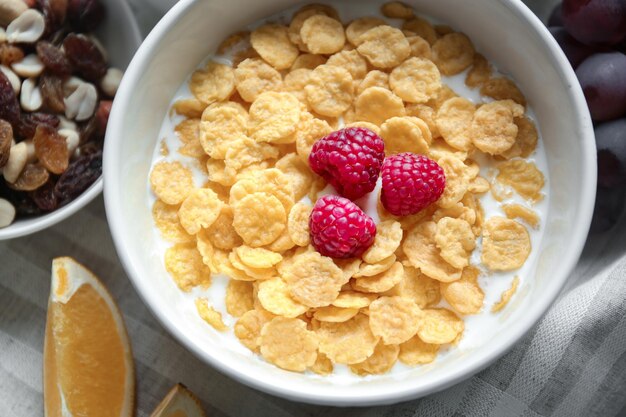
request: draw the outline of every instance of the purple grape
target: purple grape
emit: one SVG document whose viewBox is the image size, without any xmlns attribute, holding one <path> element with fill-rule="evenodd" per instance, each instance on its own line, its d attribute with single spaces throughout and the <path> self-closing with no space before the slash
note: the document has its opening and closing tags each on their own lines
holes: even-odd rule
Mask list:
<svg viewBox="0 0 626 417">
<path fill-rule="evenodd" d="M 548 26 L 556 26 L 560 27 L 563 26 L 562 9 L 562 3 L 558 3 L 554 8 L 551 13 L 548 20 Z"/>
<path fill-rule="evenodd" d="M 573 68 L 577 68 L 580 63 L 595 52 L 594 48 L 580 43 L 570 36 L 564 28 L 560 27 L 549 27 L 550 31 L 568 59 Z"/>
<path fill-rule="evenodd" d="M 602 187 L 598 187 L 596 197 L 591 229 L 591 233 L 601 233 L 610 230 L 620 219 L 624 210 L 624 205 L 626 202 L 626 189 L 622 188 L 615 188 L 611 189 Z"/>
<path fill-rule="evenodd" d="M 616 187 L 626 185 L 626 118 L 625 118 L 598 125 L 595 129 L 596 142 L 598 155 L 598 184 L 603 187 Z"/>
<path fill-rule="evenodd" d="M 562 16 L 564 25 L 567 30 L 574 38 L 583 43 L 593 45 L 613 45 L 623 40 L 626 36 L 626 2 L 623 0 L 564 0 L 562 6 Z"/>
<path fill-rule="evenodd" d="M 583 89 L 592 118 L 596 122 L 611 120 L 626 114 L 626 55 L 616 52 L 610 53 L 596 53 L 583 61 L 576 70 L 576 74 Z"/>
</svg>

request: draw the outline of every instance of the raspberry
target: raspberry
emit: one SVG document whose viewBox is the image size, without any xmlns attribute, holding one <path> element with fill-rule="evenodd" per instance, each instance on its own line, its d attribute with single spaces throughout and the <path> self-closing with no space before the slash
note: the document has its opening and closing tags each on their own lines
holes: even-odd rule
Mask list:
<svg viewBox="0 0 626 417">
<path fill-rule="evenodd" d="M 318 199 L 312 211 L 310 219 L 310 232 L 312 244 L 320 254 L 334 258 L 346 258 L 359 256 L 373 244 L 376 233 L 376 226 L 372 218 L 362 211 L 356 204 L 345 198 L 333 195 L 328 195 Z"/>
<path fill-rule="evenodd" d="M 343 196 L 352 200 L 359 198 L 373 190 L 376 184 L 384 158 L 384 143 L 382 139 L 368 128 L 351 127 L 336 131 L 324 137 L 316 142 L 309 157 L 309 163 L 312 170 L 323 178 L 329 183 Z"/>
<path fill-rule="evenodd" d="M 382 187 L 381 200 L 387 211 L 396 216 L 403 216 L 416 213 L 439 199 L 444 191 L 446 181 L 443 169 L 434 161 L 424 156 L 410 153 L 402 153 L 385 158 L 382 170 Z"/>
</svg>

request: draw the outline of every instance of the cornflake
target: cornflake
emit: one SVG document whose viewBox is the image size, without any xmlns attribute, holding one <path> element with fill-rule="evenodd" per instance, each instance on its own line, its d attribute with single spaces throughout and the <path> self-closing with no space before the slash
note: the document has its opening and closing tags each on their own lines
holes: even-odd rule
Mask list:
<svg viewBox="0 0 626 417">
<path fill-rule="evenodd" d="M 477 314 L 482 308 L 484 297 L 484 293 L 478 283 L 478 276 L 481 274 L 478 268 L 472 266 L 464 269 L 461 278 L 457 281 L 449 283 L 441 283 L 441 293 L 446 301 L 460 314 L 464 315 Z"/>
<path fill-rule="evenodd" d="M 410 56 L 425 59 L 432 60 L 432 52 L 430 44 L 423 38 L 419 36 L 415 35 L 407 36 L 407 40 L 409 43 L 411 50 Z"/>
<path fill-rule="evenodd" d="M 342 291 L 337 298 L 333 301 L 332 305 L 336 307 L 347 309 L 360 309 L 369 306 L 371 302 L 377 298 L 377 295 L 373 294 L 367 294 L 354 291 Z"/>
<path fill-rule="evenodd" d="M 285 92 L 264 92 L 255 99 L 250 108 L 250 123 L 249 130 L 251 138 L 259 142 L 282 143 L 286 143 L 295 141 L 295 136 L 293 136 L 300 118 L 300 107 L 297 98 L 290 94 Z"/>
<path fill-rule="evenodd" d="M 250 58 L 243 61 L 237 66 L 234 72 L 235 76 L 236 89 L 240 96 L 247 102 L 253 102 L 261 93 L 269 91 L 276 91 L 280 89 L 282 85 L 282 78 L 280 73 L 261 59 L 255 58 Z"/>
<path fill-rule="evenodd" d="M 363 41 L 361 39 L 362 35 L 371 29 L 380 26 L 386 25 L 386 22 L 382 19 L 375 17 L 362 17 L 354 20 L 347 26 L 345 34 L 349 42 L 353 45 L 358 47 Z"/>
<path fill-rule="evenodd" d="M 166 204 L 176 205 L 182 202 L 189 194 L 193 189 L 194 185 L 191 171 L 178 162 L 159 162 L 154 166 L 150 175 L 150 179 L 151 187 L 156 196 Z"/>
<path fill-rule="evenodd" d="M 371 277 L 386 271 L 392 267 L 392 266 L 396 261 L 396 257 L 394 253 L 388 257 L 374 264 L 362 263 L 359 268 L 358 272 L 354 274 L 354 277 Z"/>
<path fill-rule="evenodd" d="M 444 140 L 451 146 L 458 149 L 466 151 L 470 149 L 472 144 L 469 132 L 475 112 L 475 107 L 473 103 L 466 99 L 461 97 L 455 97 L 444 102 L 437 112 L 436 119 L 437 128 Z"/>
<path fill-rule="evenodd" d="M 516 157 L 528 158 L 534 151 L 538 141 L 538 132 L 533 122 L 525 116 L 522 116 L 514 119 L 518 129 L 517 136 L 515 142 L 511 148 L 501 154 L 505 158 L 510 159 Z"/>
<path fill-rule="evenodd" d="M 246 244 L 253 247 L 257 247 L 269 244 L 278 238 L 285 228 L 286 224 L 286 215 L 284 207 L 278 199 L 272 195 L 261 192 L 257 192 L 248 195 L 234 203 L 233 208 L 234 215 L 233 226 L 237 232 L 242 238 Z"/>
<path fill-rule="evenodd" d="M 272 313 L 284 317 L 295 318 L 306 312 L 309 308 L 294 300 L 290 295 L 286 283 L 280 278 L 274 278 L 258 282 L 258 289 L 257 296 L 263 308 Z"/>
<path fill-rule="evenodd" d="M 338 323 L 326 322 L 320 322 L 319 328 L 316 332 L 319 338 L 319 351 L 323 353 L 333 362 L 339 364 L 355 364 L 363 361 L 373 354 L 375 348 L 380 338 L 375 336 L 370 329 L 369 319 L 366 315 L 359 314 L 347 321 Z"/>
<path fill-rule="evenodd" d="M 450 33 L 437 40 L 432 47 L 432 54 L 433 60 L 443 75 L 450 76 L 460 73 L 469 67 L 473 62 L 473 58 L 475 53 L 473 45 L 467 36 L 461 33 Z"/>
<path fill-rule="evenodd" d="M 491 78 L 492 69 L 490 64 L 485 58 L 485 57 L 478 53 L 475 53 L 474 55 L 472 67 L 468 72 L 465 81 L 466 85 L 471 88 L 475 88 L 480 86 L 486 82 Z"/>
<path fill-rule="evenodd" d="M 333 371 L 334 367 L 332 361 L 324 354 L 318 351 L 318 354 L 315 362 L 309 369 L 313 372 L 319 375 L 325 376 L 330 375 Z"/>
<path fill-rule="evenodd" d="M 414 16 L 414 12 L 412 8 L 406 4 L 399 1 L 393 1 L 385 3 L 381 7 L 381 11 L 383 15 L 390 18 L 403 19 L 409 19 Z"/>
<path fill-rule="evenodd" d="M 218 217 L 224 204 L 219 198 L 215 192 L 208 188 L 194 189 L 183 202 L 180 207 L 178 214 L 181 224 L 189 234 L 197 234 L 202 228 L 206 228 L 212 225 Z"/>
<path fill-rule="evenodd" d="M 545 183 L 543 174 L 534 163 L 519 159 L 502 162 L 498 166 L 498 173 L 496 180 L 502 184 L 511 187 L 522 197 L 534 203 L 540 201 L 543 197 L 541 190 Z"/>
<path fill-rule="evenodd" d="M 501 206 L 505 214 L 509 219 L 513 219 L 518 218 L 524 221 L 532 227 L 537 228 L 540 222 L 540 218 L 538 214 L 533 210 L 529 208 L 519 204 L 505 204 Z"/>
<path fill-rule="evenodd" d="M 313 145 L 316 141 L 329 134 L 334 130 L 332 128 L 325 120 L 314 117 L 311 113 L 303 112 L 300 120 L 296 134 L 296 151 L 299 157 L 308 165 L 308 159 Z M 311 199 L 314 201 L 317 199 Z"/>
<path fill-rule="evenodd" d="M 304 203 L 296 203 L 291 209 L 289 215 L 287 228 L 291 239 L 297 246 L 308 246 L 310 242 L 309 227 L 309 220 L 312 209 L 312 206 Z"/>
<path fill-rule="evenodd" d="M 183 144 L 179 149 L 178 152 L 183 155 L 195 158 L 203 157 L 205 153 L 201 145 L 199 137 L 199 130 L 200 120 L 196 118 L 184 120 L 175 127 L 175 131 L 178 137 Z"/>
<path fill-rule="evenodd" d="M 429 277 L 422 273 L 416 268 L 409 266 L 404 266 L 404 274 L 401 281 L 395 286 L 384 294 L 390 296 L 398 296 L 412 300 L 421 308 L 425 308 L 436 304 L 441 300 L 440 287 L 440 282 Z"/>
<path fill-rule="evenodd" d="M 209 107 L 203 112 L 200 124 L 200 134 L 199 138 L 202 147 L 206 153 L 215 159 L 224 159 L 230 143 L 247 134 L 248 119 L 245 110 L 232 106 L 224 106 L 221 105 Z"/>
<path fill-rule="evenodd" d="M 438 281 L 447 282 L 455 281 L 461 277 L 461 270 L 455 268 L 449 264 L 442 258 L 439 250 L 436 245 L 435 239 L 436 229 L 436 224 L 433 222 L 423 222 L 408 231 L 403 243 L 402 248 L 411 265 L 420 269 L 422 273 Z"/>
<path fill-rule="evenodd" d="M 289 30 L 288 34 L 291 42 L 298 46 L 303 52 L 308 52 L 308 49 L 302 40 L 300 35 L 304 22 L 310 17 L 316 15 L 324 15 L 338 20 L 339 17 L 335 9 L 328 5 L 316 4 L 313 4 L 302 7 L 299 11 L 295 13 L 289 26 Z"/>
<path fill-rule="evenodd" d="M 234 331 L 235 335 L 243 345 L 254 352 L 259 352 L 261 331 L 265 324 L 272 320 L 274 316 L 269 312 L 262 310 L 249 310 L 241 316 L 234 326 Z"/>
<path fill-rule="evenodd" d="M 457 337 L 461 335 L 464 330 L 464 322 L 459 317 L 449 310 L 441 308 L 436 309 L 428 309 L 424 310 L 420 320 L 418 334 L 419 338 L 426 343 L 437 344 L 444 344 L 453 342 Z"/>
<path fill-rule="evenodd" d="M 437 203 L 440 207 L 447 208 L 452 206 L 462 200 L 466 193 L 469 185 L 469 176 L 467 173 L 467 166 L 463 163 L 461 159 L 451 155 L 444 155 L 436 161 L 444 170 L 446 181 L 446 186 L 444 192 Z"/>
<path fill-rule="evenodd" d="M 373 334 L 381 337 L 384 344 L 397 344 L 402 343 L 408 340 L 416 334 L 421 323 L 422 311 L 413 301 L 402 297 L 388 297 L 384 296 L 377 299 L 370 304 L 369 309 L 370 326 Z"/>
<path fill-rule="evenodd" d="M 376 347 L 372 355 L 364 361 L 349 366 L 350 370 L 354 373 L 361 376 L 383 374 L 389 371 L 396 363 L 400 349 L 399 346 L 394 344 L 390 345 L 379 342 Z"/>
<path fill-rule="evenodd" d="M 359 44 L 357 48 L 358 52 L 366 58 L 374 67 L 385 69 L 394 67 L 400 64 L 410 55 L 411 49 L 409 44 L 405 37 L 399 29 L 385 25 L 375 27 L 362 34 L 358 39 Z"/>
<path fill-rule="evenodd" d="M 215 310 L 212 306 L 208 305 L 208 300 L 205 298 L 197 298 L 195 301 L 196 308 L 200 317 L 208 324 L 217 330 L 223 332 L 229 328 L 223 322 L 221 313 Z"/>
<path fill-rule="evenodd" d="M 153 219 L 163 238 L 168 241 L 175 243 L 181 243 L 194 241 L 194 237 L 186 232 L 180 223 L 178 216 L 178 212 L 179 206 L 168 205 L 158 199 L 154 204 L 152 210 Z"/>
<path fill-rule="evenodd" d="M 403 233 L 400 223 L 392 220 L 386 220 L 377 224 L 377 231 L 375 240 L 371 247 L 362 255 L 362 259 L 366 262 L 371 264 L 379 262 L 393 254 L 399 246 L 401 242 Z"/>
<path fill-rule="evenodd" d="M 495 313 L 501 311 L 509 302 L 512 297 L 515 293 L 518 287 L 519 283 L 519 277 L 516 275 L 511 284 L 511 287 L 503 292 L 499 301 L 492 306 L 491 312 Z"/>
<path fill-rule="evenodd" d="M 431 46 L 437 41 L 438 37 L 433 26 L 428 21 L 420 17 L 416 17 L 403 23 L 402 28 L 403 30 L 412 32 L 412 34 L 419 36 L 426 40 Z"/>
<path fill-rule="evenodd" d="M 431 344 L 423 342 L 417 335 L 407 341 L 401 344 L 398 358 L 404 364 L 412 366 L 430 363 L 434 361 L 440 348 L 440 344 Z"/>
<path fill-rule="evenodd" d="M 481 259 L 482 263 L 488 268 L 494 271 L 507 271 L 517 269 L 521 267 L 527 259 L 531 249 L 531 244 L 529 234 L 525 227 L 516 221 L 500 217 L 490 217 L 484 225 L 483 236 L 483 243 Z"/>
<path fill-rule="evenodd" d="M 397 96 L 389 90 L 381 87 L 371 87 L 366 89 L 357 96 L 355 103 L 356 120 L 370 122 L 376 125 L 380 125 L 385 121 L 393 117 L 405 116 L 405 109 L 401 98 Z"/>
<path fill-rule="evenodd" d="M 526 106 L 526 101 L 524 96 L 514 82 L 506 78 L 491 78 L 482 84 L 480 91 L 481 95 L 489 97 L 495 100 L 507 100 L 509 99 L 523 106 Z"/>
<path fill-rule="evenodd" d="M 470 225 L 467 221 L 460 219 L 445 217 L 437 222 L 435 237 L 435 241 L 437 246 L 440 250 L 441 257 L 453 267 L 461 269 L 469 265 L 469 258 L 476 245 L 475 238 Z"/>
<path fill-rule="evenodd" d="M 381 293 L 390 290 L 402 280 L 404 275 L 404 269 L 402 263 L 396 261 L 388 270 L 376 275 L 357 278 L 352 282 L 352 287 L 354 290 L 372 293 Z"/>
<path fill-rule="evenodd" d="M 274 252 L 261 248 L 253 248 L 244 245 L 234 249 L 242 263 L 252 268 L 269 268 L 279 263 L 282 259 L 282 254 Z"/>
<path fill-rule="evenodd" d="M 314 111 L 324 116 L 335 117 L 339 116 L 349 108 L 353 99 L 354 85 L 352 77 L 346 69 L 341 67 L 326 64 L 317 67 L 312 73 L 309 80 L 309 84 L 305 87 L 308 103 Z"/>
<path fill-rule="evenodd" d="M 384 88 L 390 90 L 389 81 L 389 74 L 378 70 L 369 71 L 358 85 L 356 93 L 360 94 L 368 88 L 373 87 L 379 87 Z"/>
<path fill-rule="evenodd" d="M 283 369 L 302 372 L 308 367 L 314 365 L 317 355 L 318 341 L 315 334 L 308 330 L 305 322 L 296 318 L 275 317 L 270 322 L 265 324 L 261 330 L 260 345 L 260 351 L 265 359 Z"/>
<path fill-rule="evenodd" d="M 322 14 L 316 14 L 305 20 L 300 31 L 300 37 L 306 47 L 311 53 L 318 54 L 332 54 L 340 51 L 343 47 L 346 40 L 343 25 L 337 20 Z"/>
<path fill-rule="evenodd" d="M 417 103 L 425 103 L 436 95 L 441 87 L 441 81 L 439 71 L 433 62 L 424 58 L 411 57 L 396 67 L 391 72 L 389 78 L 390 87 L 394 93 L 406 102 Z"/>
<path fill-rule="evenodd" d="M 518 128 L 513 119 L 519 117 L 524 113 L 523 107 L 516 103 L 510 100 L 504 100 L 484 104 L 477 109 L 474 115 L 470 131 L 473 144 L 481 151 L 494 155 L 501 154 L 511 148 L 515 142 L 518 132 Z"/>
<path fill-rule="evenodd" d="M 250 282 L 234 280 L 229 280 L 226 290 L 225 302 L 226 306 L 226 310 L 232 317 L 241 317 L 246 313 L 254 308 L 253 286 Z"/>
<path fill-rule="evenodd" d="M 314 318 L 322 322 L 344 322 L 356 316 L 359 312 L 359 308 L 342 308 L 331 305 L 330 306 L 322 307 L 316 309 L 313 315 Z"/>
<path fill-rule="evenodd" d="M 333 262 L 332 259 L 321 255 L 317 252 L 308 252 L 296 258 L 291 265 L 286 268 L 281 274 L 282 278 L 287 282 L 291 295 L 299 302 L 309 307 L 320 307 L 330 305 L 337 297 L 341 288 L 347 281 L 342 272 Z"/>
<path fill-rule="evenodd" d="M 347 70 L 355 81 L 359 80 L 363 80 L 368 72 L 367 63 L 365 59 L 355 50 L 349 51 L 341 51 L 331 56 L 326 63 L 328 65 L 341 67 Z"/>
<path fill-rule="evenodd" d="M 295 71 L 297 69 L 307 69 L 312 70 L 321 65 L 325 64 L 328 60 L 324 56 L 315 54 L 300 54 L 296 59 L 292 65 L 291 71 Z"/>
<path fill-rule="evenodd" d="M 207 65 L 204 70 L 197 70 L 192 74 L 189 87 L 191 91 L 197 99 L 204 103 L 209 104 L 227 99 L 231 95 L 235 88 L 235 74 L 231 67 L 211 61 Z"/>
<path fill-rule="evenodd" d="M 250 36 L 250 42 L 252 46 L 260 56 L 277 70 L 287 69 L 292 66 L 299 53 L 298 49 L 289 39 L 287 32 L 287 27 L 276 24 L 268 24 L 260 27 L 253 31 Z"/>
<path fill-rule="evenodd" d="M 194 287 L 199 286 L 208 287 L 211 282 L 210 270 L 203 262 L 202 258 L 194 243 L 179 243 L 169 248 L 165 251 L 165 265 L 166 269 L 172 276 L 179 287 L 184 291 L 188 292 Z"/>
</svg>

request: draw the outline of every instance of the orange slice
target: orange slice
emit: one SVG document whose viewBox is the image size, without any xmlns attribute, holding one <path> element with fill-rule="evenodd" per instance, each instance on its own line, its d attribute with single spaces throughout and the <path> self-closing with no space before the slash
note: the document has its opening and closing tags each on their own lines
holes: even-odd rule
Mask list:
<svg viewBox="0 0 626 417">
<path fill-rule="evenodd" d="M 131 350 L 126 330 L 120 313 L 110 294 L 94 274 L 70 257 L 53 259 L 51 291 L 49 300 L 44 351 L 44 405 L 46 417 L 129 417 L 133 415 L 134 391 L 134 370 Z"/>
<path fill-rule="evenodd" d="M 170 391 L 153 412 L 150 417 L 206 417 L 206 416 L 201 407 L 198 399 L 182 384 L 176 384 Z"/>
</svg>

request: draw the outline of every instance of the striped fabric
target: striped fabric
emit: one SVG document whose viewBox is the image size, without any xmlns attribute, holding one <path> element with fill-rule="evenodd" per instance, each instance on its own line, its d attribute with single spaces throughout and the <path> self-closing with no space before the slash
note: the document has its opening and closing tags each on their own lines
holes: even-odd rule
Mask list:
<svg viewBox="0 0 626 417">
<path fill-rule="evenodd" d="M 43 415 L 42 378 L 42 354 L 51 261 L 54 257 L 69 254 L 87 265 L 102 278 L 123 311 L 131 339 L 136 362 L 138 417 L 148 416 L 159 401 L 175 383 L 182 382 L 199 396 L 208 416 L 328 417 L 489 416 L 497 417 L 572 416 L 626 416 L 626 256 L 626 220 L 608 235 L 590 238 L 579 265 L 555 305 L 533 330 L 505 356 L 489 368 L 470 379 L 447 390 L 422 399 L 393 406 L 347 409 L 311 406 L 290 402 L 261 393 L 239 384 L 203 364 L 172 339 L 155 320 L 137 296 L 118 261 L 106 223 L 102 199 L 100 198 L 79 213 L 47 231 L 0 244 L 0 417 L 27 417 Z M 145 33 L 158 19 L 157 11 L 144 0 L 130 0 Z M 530 0 L 543 18 L 549 13 L 551 1 Z"/>
</svg>

